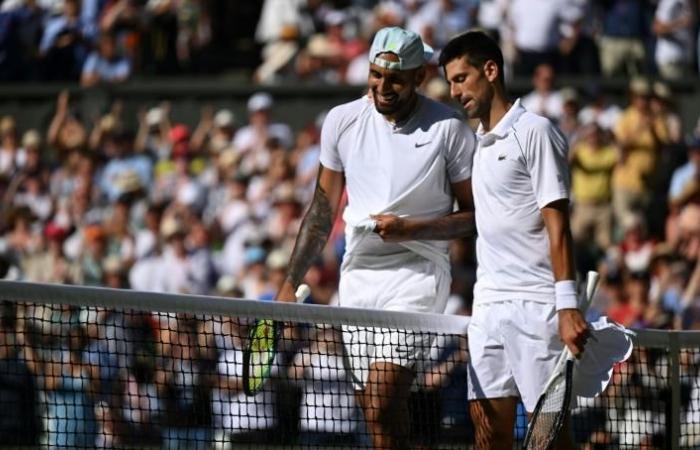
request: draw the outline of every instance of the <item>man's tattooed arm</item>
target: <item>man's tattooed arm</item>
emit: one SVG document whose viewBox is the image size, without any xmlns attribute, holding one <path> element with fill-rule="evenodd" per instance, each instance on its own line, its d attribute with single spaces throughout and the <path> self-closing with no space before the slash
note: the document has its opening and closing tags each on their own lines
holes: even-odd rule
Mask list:
<svg viewBox="0 0 700 450">
<path fill-rule="evenodd" d="M 319 172 L 317 183 L 312 203 L 302 222 L 289 265 L 286 282 L 294 288 L 298 287 L 315 258 L 322 252 L 330 234 L 340 198 L 344 187 L 344 178 L 343 173 L 330 170 L 321 166 Z"/>
<path fill-rule="evenodd" d="M 391 214 L 375 215 L 371 217 L 376 221 L 375 231 L 383 240 L 394 242 L 423 239 L 428 240 L 448 240 L 475 236 L 476 232 L 475 216 L 472 196 L 471 181 L 466 180 L 452 184 L 452 192 L 458 204 L 458 210 L 444 216 L 431 219 L 424 219 L 402 218 Z"/>
</svg>

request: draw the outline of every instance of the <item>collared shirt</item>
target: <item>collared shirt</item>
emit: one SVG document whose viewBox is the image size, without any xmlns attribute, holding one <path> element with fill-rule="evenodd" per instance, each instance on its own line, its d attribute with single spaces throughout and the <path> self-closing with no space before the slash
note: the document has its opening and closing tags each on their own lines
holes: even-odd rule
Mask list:
<svg viewBox="0 0 700 450">
<path fill-rule="evenodd" d="M 472 186 L 476 211 L 478 268 L 474 302 L 481 303 L 492 301 L 520 299 L 554 303 L 554 279 L 549 252 L 549 241 L 541 209 L 554 201 L 569 198 L 569 177 L 566 139 L 558 129 L 547 119 L 525 110 L 518 99 L 490 132 L 485 132 L 481 126 L 477 132 L 478 144 L 473 163 Z"/>
</svg>

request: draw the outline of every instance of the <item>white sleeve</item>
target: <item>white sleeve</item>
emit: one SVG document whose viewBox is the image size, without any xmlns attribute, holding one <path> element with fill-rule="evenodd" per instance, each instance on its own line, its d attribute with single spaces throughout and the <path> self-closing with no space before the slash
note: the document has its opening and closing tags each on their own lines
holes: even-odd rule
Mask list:
<svg viewBox="0 0 700 450">
<path fill-rule="evenodd" d="M 338 148 L 338 130 L 339 126 L 337 110 L 333 109 L 327 115 L 324 121 L 321 132 L 320 149 L 320 161 L 322 165 L 332 170 L 340 172 L 344 171 Z"/>
<path fill-rule="evenodd" d="M 471 178 L 473 158 L 476 146 L 476 138 L 474 133 L 468 125 L 461 119 L 450 120 L 449 133 L 447 141 L 447 169 L 450 182 L 454 183 L 466 180 Z"/>
<path fill-rule="evenodd" d="M 525 147 L 525 155 L 533 189 L 539 208 L 542 208 L 557 200 L 569 198 L 569 189 L 570 189 L 566 139 L 549 120 L 542 120 L 529 130 Z"/>
</svg>

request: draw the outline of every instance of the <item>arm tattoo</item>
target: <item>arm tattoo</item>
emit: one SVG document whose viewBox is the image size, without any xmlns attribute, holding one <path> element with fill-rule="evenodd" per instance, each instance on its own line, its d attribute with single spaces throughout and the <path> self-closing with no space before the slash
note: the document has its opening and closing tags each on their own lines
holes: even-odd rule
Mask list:
<svg viewBox="0 0 700 450">
<path fill-rule="evenodd" d="M 309 210 L 303 220 L 289 264 L 287 278 L 295 288 L 301 283 L 312 262 L 321 252 L 326 243 L 332 227 L 333 211 L 327 192 L 320 186 L 320 179 L 323 168 L 320 168 L 315 193 Z"/>
</svg>

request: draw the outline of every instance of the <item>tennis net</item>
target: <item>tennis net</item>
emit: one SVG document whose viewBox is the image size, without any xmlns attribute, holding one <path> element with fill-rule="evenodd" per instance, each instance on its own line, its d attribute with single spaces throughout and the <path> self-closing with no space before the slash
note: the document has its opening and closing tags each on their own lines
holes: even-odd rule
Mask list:
<svg viewBox="0 0 700 450">
<path fill-rule="evenodd" d="M 354 390 L 368 385 L 368 369 L 389 361 L 413 368 L 416 375 L 402 406 L 393 410 L 392 422 L 405 413 L 405 427 L 395 429 L 402 446 L 432 448 L 464 442 L 467 428 L 466 383 L 466 329 L 469 317 L 365 310 L 314 305 L 290 304 L 224 298 L 0 281 L 2 308 L 0 327 L 0 443 L 48 448 L 121 448 L 220 449 L 248 447 L 372 447 L 371 429 L 361 410 Z M 242 390 L 243 350 L 255 319 L 271 319 L 285 323 L 270 377 L 256 394 L 248 397 Z"/>
<path fill-rule="evenodd" d="M 465 331 L 470 318 L 461 316 L 418 314 L 183 295 L 0 281 L 0 447 L 10 445 L 19 448 L 109 448 L 222 449 L 237 448 L 372 448 L 371 433 L 353 391 L 366 382 L 368 363 L 389 360 L 412 366 L 417 374 L 407 400 L 407 425 L 403 433 L 406 447 L 426 449 L 471 448 L 473 434 L 467 411 Z M 638 330 L 631 359 L 615 367 L 609 389 L 596 399 L 579 399 L 579 406 L 572 411 L 574 435 L 578 443 L 592 449 L 700 449 L 700 338 L 699 334 Z M 286 323 L 270 378 L 253 397 L 242 393 L 242 355 L 252 323 L 261 317 Z M 520 407 L 514 434 L 521 441 L 526 431 L 526 416 Z"/>
</svg>

